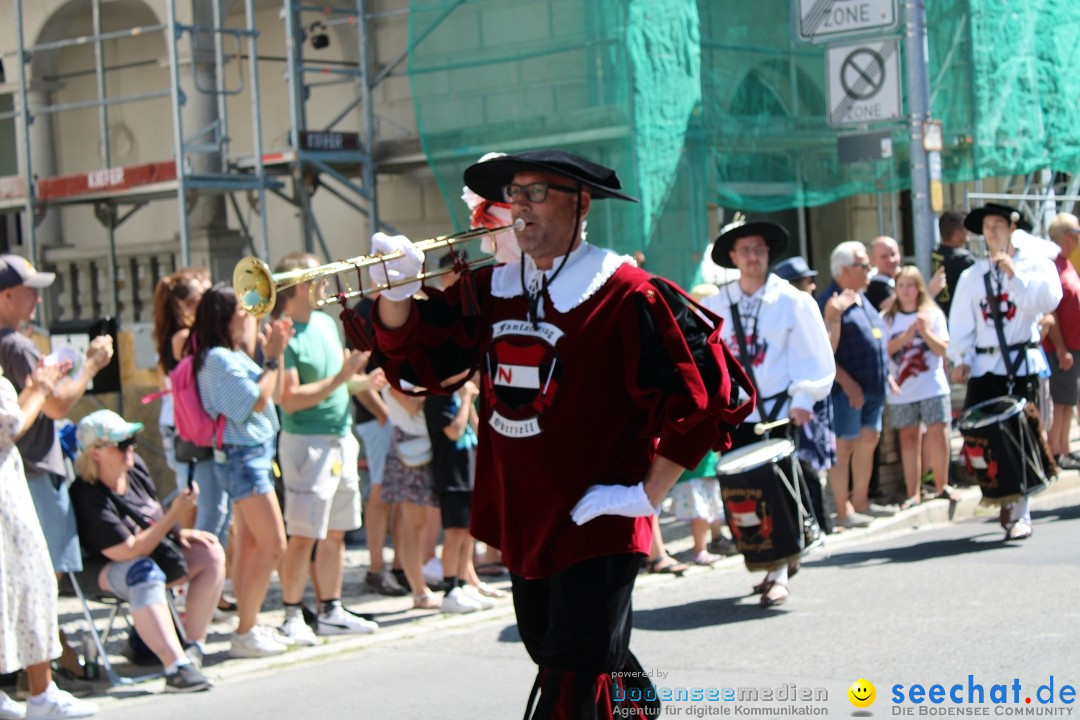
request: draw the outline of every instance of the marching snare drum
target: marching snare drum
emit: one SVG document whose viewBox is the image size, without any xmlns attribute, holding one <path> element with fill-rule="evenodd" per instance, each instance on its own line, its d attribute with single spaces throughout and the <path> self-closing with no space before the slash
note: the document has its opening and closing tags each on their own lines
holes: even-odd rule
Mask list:
<svg viewBox="0 0 1080 720">
<path fill-rule="evenodd" d="M 795 445 L 788 439 L 776 439 L 757 442 L 724 454 L 716 469 L 729 528 L 749 570 L 770 570 L 777 569 L 797 560 L 801 555 L 822 542 L 822 535 L 812 514 L 804 479 L 795 454 Z"/>
<path fill-rule="evenodd" d="M 960 418 L 959 429 L 964 441 L 962 451 L 966 466 L 977 478 L 986 504 L 1008 504 L 1045 489 L 1048 483 L 1037 439 L 1025 413 L 1026 399 L 1003 396 L 972 405 Z"/>
</svg>

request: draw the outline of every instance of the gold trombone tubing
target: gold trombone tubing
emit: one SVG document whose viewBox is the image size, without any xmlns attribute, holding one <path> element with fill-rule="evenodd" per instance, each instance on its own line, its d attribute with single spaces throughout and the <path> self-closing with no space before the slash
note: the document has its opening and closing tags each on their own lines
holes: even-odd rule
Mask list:
<svg viewBox="0 0 1080 720">
<path fill-rule="evenodd" d="M 320 308 L 334 302 L 341 302 L 404 284 L 452 272 L 453 267 L 422 274 L 416 278 L 352 289 L 346 278 L 343 289 L 339 278 L 337 292 L 326 294 L 326 285 L 330 277 L 404 257 L 400 250 L 383 255 L 372 254 L 336 261 L 312 268 L 272 273 L 267 265 L 259 259 L 251 256 L 241 259 L 234 268 L 233 285 L 239 301 L 246 311 L 258 317 L 264 317 L 273 309 L 278 291 L 304 283 L 310 284 L 309 299 L 313 307 Z M 491 229 L 482 228 L 416 242 L 414 247 L 425 253 L 486 236 L 494 238 L 499 233 L 510 230 L 522 230 L 525 223 L 519 219 L 512 224 Z M 485 256 L 467 264 L 471 268 L 490 262 L 492 257 Z"/>
</svg>

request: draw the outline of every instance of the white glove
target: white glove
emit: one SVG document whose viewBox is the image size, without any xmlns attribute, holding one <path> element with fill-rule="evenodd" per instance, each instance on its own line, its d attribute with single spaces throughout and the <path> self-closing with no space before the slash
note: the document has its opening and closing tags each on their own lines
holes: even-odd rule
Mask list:
<svg viewBox="0 0 1080 720">
<path fill-rule="evenodd" d="M 643 517 L 657 514 L 657 509 L 653 507 L 644 490 L 644 482 L 633 486 L 611 485 L 595 485 L 590 487 L 571 512 L 572 519 L 578 525 L 582 525 L 600 515 L 617 515 L 627 517 Z"/>
<path fill-rule="evenodd" d="M 419 277 L 423 267 L 424 254 L 404 235 L 389 236 L 379 231 L 372 236 L 372 253 L 384 255 L 394 252 L 400 252 L 402 256 L 388 261 L 375 263 L 369 267 L 369 278 L 374 286 L 400 282 Z M 413 282 L 407 282 L 381 291 L 381 295 L 392 301 L 406 301 L 421 289 L 422 282 L 418 279 Z"/>
</svg>

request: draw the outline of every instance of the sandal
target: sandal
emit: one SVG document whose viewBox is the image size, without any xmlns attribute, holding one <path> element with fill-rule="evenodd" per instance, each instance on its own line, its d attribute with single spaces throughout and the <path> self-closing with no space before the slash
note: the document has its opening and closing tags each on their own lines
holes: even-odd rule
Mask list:
<svg viewBox="0 0 1080 720">
<path fill-rule="evenodd" d="M 1006 530 L 1006 540 L 1024 540 L 1031 536 L 1033 531 L 1031 526 L 1027 521 L 1020 519 L 1011 524 Z"/>
<path fill-rule="evenodd" d="M 773 582 L 770 587 L 762 596 L 760 603 L 761 608 L 767 608 L 782 604 L 787 600 L 789 593 L 785 584 L 778 582 Z"/>
<path fill-rule="evenodd" d="M 442 602 L 431 592 L 420 595 L 413 595 L 413 609 L 425 609 L 423 610 L 433 609 L 437 610 L 442 608 Z"/>
<path fill-rule="evenodd" d="M 959 493 L 955 489 L 948 485 L 946 485 L 936 496 L 937 499 L 943 499 L 947 500 L 951 503 L 957 503 L 960 499 Z"/>
<path fill-rule="evenodd" d="M 494 587 L 483 582 L 480 582 L 476 587 L 477 592 L 484 597 L 497 599 L 505 597 L 506 592 L 500 589 Z"/>
<path fill-rule="evenodd" d="M 753 594 L 765 594 L 770 590 L 775 581 L 771 580 L 770 581 L 766 575 L 766 579 L 752 587 Z"/>
<path fill-rule="evenodd" d="M 692 559 L 692 562 L 697 565 L 710 567 L 715 563 L 723 559 L 722 556 L 710 553 L 708 550 L 704 550 L 695 554 Z"/>
<path fill-rule="evenodd" d="M 908 498 L 904 500 L 900 506 L 901 511 L 907 510 L 921 504 L 921 496 L 917 495 Z"/>
<path fill-rule="evenodd" d="M 689 569 L 689 565 L 678 561 L 668 556 L 646 560 L 645 563 L 647 569 L 650 574 L 672 574 L 680 577 Z"/>
</svg>

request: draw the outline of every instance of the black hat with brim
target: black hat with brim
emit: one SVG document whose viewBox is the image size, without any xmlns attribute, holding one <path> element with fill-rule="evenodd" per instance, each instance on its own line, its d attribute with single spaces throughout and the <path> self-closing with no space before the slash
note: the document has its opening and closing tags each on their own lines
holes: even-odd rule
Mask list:
<svg viewBox="0 0 1080 720">
<path fill-rule="evenodd" d="M 966 229 L 975 234 L 982 235 L 984 218 L 989 215 L 1001 216 L 1011 223 L 1015 223 L 1017 228 L 1024 231 L 1030 231 L 1033 227 L 1022 212 L 1008 206 L 992 203 L 988 203 L 982 207 L 973 210 L 964 218 L 964 225 Z"/>
<path fill-rule="evenodd" d="M 637 202 L 637 199 L 621 192 L 621 184 L 614 170 L 561 150 L 545 149 L 505 155 L 471 165 L 464 171 L 464 181 L 467 186 L 483 198 L 504 203 L 503 188 L 512 182 L 516 173 L 526 171 L 553 173 L 575 180 L 587 188 L 592 198 L 597 199 L 611 198 Z"/>
<path fill-rule="evenodd" d="M 739 238 L 757 235 L 763 237 L 769 249 L 769 265 L 773 264 L 786 248 L 789 240 L 789 234 L 787 230 L 778 224 L 766 221 L 755 221 L 741 224 L 729 229 L 720 235 L 714 243 L 711 255 L 713 261 L 716 265 L 727 268 L 736 267 L 729 256 L 736 242 Z"/>
</svg>

